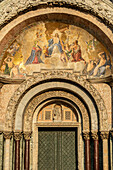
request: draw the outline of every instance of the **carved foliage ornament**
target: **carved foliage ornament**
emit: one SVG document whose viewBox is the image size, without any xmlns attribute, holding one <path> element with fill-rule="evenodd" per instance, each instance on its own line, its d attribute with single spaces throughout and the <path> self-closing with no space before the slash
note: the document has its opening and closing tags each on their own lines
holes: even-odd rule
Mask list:
<svg viewBox="0 0 113 170">
<path fill-rule="evenodd" d="M 15 116 L 18 104 L 20 100 L 25 93 L 26 90 L 30 88 L 30 86 L 35 85 L 35 84 L 40 82 L 40 81 L 49 79 L 51 82 L 51 79 L 58 78 L 62 80 L 63 79 L 69 80 L 79 84 L 83 87 L 89 91 L 89 92 L 93 97 L 96 102 L 99 112 L 100 124 L 100 128 L 101 130 L 108 129 L 107 117 L 108 119 L 106 108 L 103 100 L 98 91 L 93 87 L 91 83 L 85 80 L 81 77 L 78 76 L 74 73 L 67 72 L 63 71 L 50 71 L 43 73 L 39 73 L 38 72 L 37 77 L 30 78 L 22 83 L 18 89 L 16 90 L 14 94 L 11 98 L 8 105 L 7 109 L 6 118 L 6 122 L 5 126 L 11 130 L 12 130 L 13 126 L 13 123 L 15 120 Z M 13 122 L 12 121 L 13 119 Z"/>
<path fill-rule="evenodd" d="M 13 133 L 11 132 L 3 132 L 3 135 L 5 139 L 11 139 Z"/>
<path fill-rule="evenodd" d="M 21 139 L 22 135 L 22 133 L 20 132 L 15 132 L 14 134 L 14 138 L 16 141 Z"/>
<path fill-rule="evenodd" d="M 16 0 L 16 1 L 9 0 L 7 4 L 6 2 L 8 1 L 4 0 L 3 1 L 1 6 L 0 15 L 2 16 L 1 19 L 0 26 L 4 25 L 5 22 L 9 20 L 10 21 L 12 17 L 13 19 L 15 15 L 16 17 L 18 13 L 24 11 L 29 8 L 35 7 L 39 5 L 44 5 L 52 7 L 55 7 L 56 3 L 60 8 L 63 4 L 63 7 L 68 5 L 76 8 L 76 7 L 81 9 L 81 8 L 86 11 L 92 11 L 95 15 L 100 17 L 103 20 L 107 20 L 107 23 L 113 24 L 113 15 L 112 4 L 106 0 L 102 1 L 94 0 L 96 1 L 84 0 L 74 1 L 70 0 L 64 1 L 58 1 L 60 0 L 53 1 L 47 0 L 43 2 L 40 0 L 39 1 L 33 0 L 22 0 L 20 4 L 20 0 Z M 110 10 L 110 14 L 109 12 Z"/>
<path fill-rule="evenodd" d="M 31 135 L 32 134 L 28 132 L 24 132 L 24 136 L 25 140 L 30 140 Z"/>
<path fill-rule="evenodd" d="M 79 108 L 81 112 L 83 120 L 83 129 L 88 130 L 89 130 L 89 118 L 88 113 L 84 105 L 83 104 L 78 98 L 71 94 L 63 91 L 48 91 L 50 92 L 46 92 L 38 96 L 37 96 L 34 98 L 33 99 L 28 105 L 26 108 L 24 115 L 24 131 L 31 131 L 32 127 L 32 120 L 34 112 L 37 106 L 44 100 L 54 97 L 64 97 L 69 99 L 75 103 L 76 103 L 76 104 Z"/>
<path fill-rule="evenodd" d="M 100 135 L 102 140 L 110 138 L 109 137 L 109 132 L 107 131 L 102 131 Z"/>
<path fill-rule="evenodd" d="M 91 135 L 93 139 L 94 140 L 98 140 L 98 133 L 96 132 L 92 132 Z"/>
<path fill-rule="evenodd" d="M 90 140 L 90 136 L 89 132 L 84 132 L 83 134 L 84 140 Z"/>
</svg>

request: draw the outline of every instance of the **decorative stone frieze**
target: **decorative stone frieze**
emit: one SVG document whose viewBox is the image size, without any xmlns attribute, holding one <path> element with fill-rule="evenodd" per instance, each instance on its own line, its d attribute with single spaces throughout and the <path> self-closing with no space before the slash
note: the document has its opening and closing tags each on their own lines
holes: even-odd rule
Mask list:
<svg viewBox="0 0 113 170">
<path fill-rule="evenodd" d="M 5 24 L 7 23 L 16 16 L 18 16 L 20 12 L 21 13 L 25 13 L 25 10 L 28 11 L 32 8 L 37 8 L 35 7 L 41 8 L 42 4 L 45 7 L 52 7 L 50 8 L 57 6 L 62 7 L 75 8 L 79 9 L 83 11 L 87 11 L 98 17 L 105 22 L 110 25 L 111 24 L 113 24 L 113 7 L 112 2 L 106 0 L 102 1 L 97 0 L 93 1 L 87 0 L 75 0 L 77 1 L 70 0 L 64 1 L 58 0 L 54 1 L 50 0 L 43 1 L 39 0 L 40 1 L 32 0 L 14 0 L 16 1 L 8 0 L 9 1 L 5 0 L 0 4 L 0 25 L 1 27 Z"/>
<path fill-rule="evenodd" d="M 3 132 L 3 135 L 5 139 L 11 139 L 13 133 L 11 132 Z"/>
<path fill-rule="evenodd" d="M 30 140 L 31 134 L 30 132 L 24 132 L 24 136 L 25 140 Z"/>
<path fill-rule="evenodd" d="M 109 137 L 109 132 L 107 131 L 101 131 L 100 134 L 102 140 L 110 138 Z"/>
<path fill-rule="evenodd" d="M 15 132 L 14 134 L 14 138 L 16 141 L 21 139 L 22 135 L 22 133 L 20 132 Z"/>
<path fill-rule="evenodd" d="M 98 132 L 92 132 L 91 135 L 93 139 L 94 140 L 98 140 Z"/>
<path fill-rule="evenodd" d="M 90 133 L 88 132 L 83 132 L 83 136 L 85 140 L 90 140 Z"/>
</svg>

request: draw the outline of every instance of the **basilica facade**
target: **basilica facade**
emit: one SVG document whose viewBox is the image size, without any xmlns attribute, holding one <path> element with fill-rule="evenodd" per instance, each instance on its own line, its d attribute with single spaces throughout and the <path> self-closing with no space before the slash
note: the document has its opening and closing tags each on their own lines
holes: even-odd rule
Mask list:
<svg viewBox="0 0 113 170">
<path fill-rule="evenodd" d="M 0 170 L 78 170 L 113 170 L 113 108 L 112 110 L 113 101 L 112 97 L 113 93 L 113 80 L 112 76 L 113 70 L 113 3 L 108 0 L 63 0 L 46 0 L 42 1 L 38 0 L 1 0 L 0 3 Z"/>
</svg>

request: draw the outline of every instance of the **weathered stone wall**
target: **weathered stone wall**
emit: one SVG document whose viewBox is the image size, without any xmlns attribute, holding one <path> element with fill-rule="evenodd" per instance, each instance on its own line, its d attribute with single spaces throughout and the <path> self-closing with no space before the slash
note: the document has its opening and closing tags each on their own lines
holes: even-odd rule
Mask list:
<svg viewBox="0 0 113 170">
<path fill-rule="evenodd" d="M 1 131 L 5 130 L 2 128 L 4 128 L 5 118 L 6 111 L 8 103 L 15 90 L 17 89 L 19 85 L 4 85 L 1 90 L 0 95 L 0 131 Z"/>
<path fill-rule="evenodd" d="M 110 129 L 111 129 L 112 124 L 111 120 L 112 116 L 111 101 L 111 90 L 110 86 L 104 83 L 100 84 L 101 83 L 97 84 L 93 84 L 94 86 L 100 94 L 102 97 L 105 103 L 107 111 L 108 117 L 109 130 Z"/>
</svg>

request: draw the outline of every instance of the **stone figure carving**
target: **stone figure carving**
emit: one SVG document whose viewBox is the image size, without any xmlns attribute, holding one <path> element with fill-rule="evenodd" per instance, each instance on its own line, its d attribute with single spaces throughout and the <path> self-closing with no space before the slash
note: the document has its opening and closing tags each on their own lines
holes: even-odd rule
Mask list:
<svg viewBox="0 0 113 170">
<path fill-rule="evenodd" d="M 56 121 L 61 121 L 61 116 L 62 118 L 61 114 L 62 116 L 62 109 L 61 105 L 56 104 L 54 107 L 53 114 L 53 120 Z"/>
</svg>

